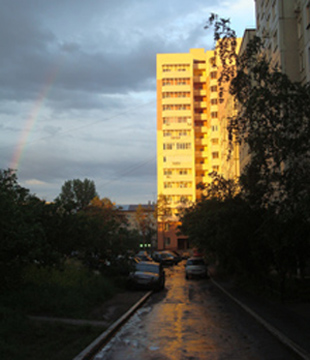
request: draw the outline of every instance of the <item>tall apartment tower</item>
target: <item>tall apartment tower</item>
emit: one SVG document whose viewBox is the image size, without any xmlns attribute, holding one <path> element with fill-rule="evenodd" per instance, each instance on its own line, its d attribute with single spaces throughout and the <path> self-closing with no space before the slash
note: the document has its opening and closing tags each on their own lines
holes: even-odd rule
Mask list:
<svg viewBox="0 0 310 360">
<path fill-rule="evenodd" d="M 157 165 L 158 197 L 164 197 L 167 201 L 168 206 L 171 210 L 171 214 L 165 223 L 159 219 L 158 248 L 183 249 L 187 247 L 187 240 L 177 234 L 178 214 L 181 208 L 195 202 L 201 195 L 198 184 L 203 183 L 209 183 L 211 179 L 209 173 L 214 171 L 221 174 L 223 166 L 221 143 L 221 131 L 219 115 L 220 103 L 224 102 L 224 98 L 219 98 L 217 78 L 217 70 L 214 66 L 215 59 L 213 50 L 209 51 L 200 48 L 191 49 L 189 53 L 169 54 L 157 54 Z"/>
<path fill-rule="evenodd" d="M 266 52 L 273 66 L 277 66 L 294 81 L 299 81 L 303 83 L 310 81 L 310 0 L 255 0 L 257 35 L 264 40 Z"/>
</svg>

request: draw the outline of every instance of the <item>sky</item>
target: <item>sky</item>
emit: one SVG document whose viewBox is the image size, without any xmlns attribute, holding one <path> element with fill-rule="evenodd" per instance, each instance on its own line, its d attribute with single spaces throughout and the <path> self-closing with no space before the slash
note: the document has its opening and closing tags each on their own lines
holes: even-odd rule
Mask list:
<svg viewBox="0 0 310 360">
<path fill-rule="evenodd" d="M 19 183 L 41 199 L 51 202 L 58 196 L 65 181 L 86 178 L 94 181 L 99 196 L 108 198 L 119 205 L 155 203 L 157 196 L 156 169 L 156 53 L 187 53 L 192 48 L 213 49 L 212 32 L 203 29 L 211 12 L 225 18 L 230 18 L 232 27 L 236 30 L 238 37 L 242 37 L 244 30 L 255 26 L 254 0 L 52 0 L 0 0 L 0 169 L 5 170 L 9 168 L 16 170 Z"/>
</svg>

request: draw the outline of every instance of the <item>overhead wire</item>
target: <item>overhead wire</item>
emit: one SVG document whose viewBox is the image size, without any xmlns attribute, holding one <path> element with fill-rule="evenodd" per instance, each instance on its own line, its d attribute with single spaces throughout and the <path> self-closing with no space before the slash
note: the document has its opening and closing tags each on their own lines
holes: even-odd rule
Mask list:
<svg viewBox="0 0 310 360">
<path fill-rule="evenodd" d="M 93 122 L 74 127 L 60 131 L 54 133 L 31 141 L 27 142 L 27 146 L 31 145 L 40 141 L 41 141 L 60 135 L 70 132 L 70 133 L 74 131 L 79 130 L 86 127 L 89 127 L 96 124 L 111 120 L 118 117 L 122 115 L 124 115 L 137 109 L 144 108 L 142 107 L 147 106 L 153 103 L 157 102 L 153 100 L 136 107 L 129 108 L 122 112 L 116 114 L 109 117 L 94 121 Z M 0 146 L 0 149 L 9 148 L 9 147 L 13 147 L 16 145 L 6 145 L 4 146 Z"/>
<path fill-rule="evenodd" d="M 142 167 L 146 164 L 154 160 L 155 159 L 156 161 L 156 156 L 152 156 L 152 157 L 132 167 L 128 168 L 128 170 L 124 172 L 123 172 L 116 177 L 106 182 L 99 187 L 104 187 L 118 180 L 126 175 L 130 174 L 134 171 Z"/>
</svg>

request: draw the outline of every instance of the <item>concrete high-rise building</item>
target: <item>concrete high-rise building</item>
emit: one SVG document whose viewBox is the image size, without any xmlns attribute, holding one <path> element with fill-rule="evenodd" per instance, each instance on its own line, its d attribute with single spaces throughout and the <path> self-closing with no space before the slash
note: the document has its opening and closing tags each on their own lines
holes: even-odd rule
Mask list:
<svg viewBox="0 0 310 360">
<path fill-rule="evenodd" d="M 241 55 L 249 41 L 256 35 L 263 39 L 265 53 L 272 67 L 277 67 L 279 70 L 288 75 L 291 80 L 303 83 L 310 82 L 310 0 L 255 0 L 256 20 L 256 29 L 249 29 L 245 31 L 240 49 Z M 241 174 L 250 158 L 247 144 L 243 143 L 240 148 L 240 170 Z"/>
<path fill-rule="evenodd" d="M 264 40 L 266 52 L 273 66 L 277 66 L 294 81 L 299 81 L 303 83 L 310 81 L 310 0 L 255 0 L 257 35 Z"/>
<path fill-rule="evenodd" d="M 226 162 L 224 158 L 227 134 L 221 125 L 225 116 L 221 108 L 221 104 L 227 101 L 227 92 L 223 97 L 219 97 L 218 80 L 218 70 L 214 65 L 216 61 L 213 50 L 207 51 L 200 49 L 191 49 L 189 53 L 169 54 L 157 54 L 157 162 L 158 198 L 165 198 L 166 204 L 171 210 L 171 214 L 163 220 L 159 218 L 158 248 L 183 249 L 187 247 L 187 240 L 181 236 L 177 234 L 178 214 L 181 208 L 196 202 L 201 196 L 200 183 L 207 183 L 211 181 L 210 172 L 216 172 L 225 176 L 224 171 L 228 168 L 229 177 L 239 176 L 239 166 L 235 164 L 226 167 Z M 240 162 L 234 155 L 230 161 Z"/>
</svg>

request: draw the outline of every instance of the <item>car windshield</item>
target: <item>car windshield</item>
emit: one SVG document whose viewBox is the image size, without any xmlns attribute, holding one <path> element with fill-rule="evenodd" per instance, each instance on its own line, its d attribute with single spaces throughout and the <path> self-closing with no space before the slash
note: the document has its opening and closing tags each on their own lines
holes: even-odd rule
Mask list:
<svg viewBox="0 0 310 360">
<path fill-rule="evenodd" d="M 202 259 L 192 259 L 187 261 L 187 265 L 205 265 L 204 260 Z"/>
<path fill-rule="evenodd" d="M 138 271 L 145 272 L 149 272 L 158 274 L 159 272 L 159 266 L 155 264 L 151 264 L 139 263 L 136 266 L 136 270 Z"/>
</svg>

